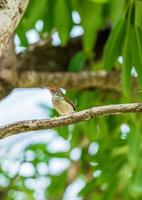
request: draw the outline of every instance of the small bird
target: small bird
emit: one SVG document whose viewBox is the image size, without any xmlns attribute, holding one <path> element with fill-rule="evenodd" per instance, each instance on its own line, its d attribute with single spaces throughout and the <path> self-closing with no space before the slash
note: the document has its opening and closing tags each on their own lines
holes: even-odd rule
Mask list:
<svg viewBox="0 0 142 200">
<path fill-rule="evenodd" d="M 54 106 L 54 107 L 59 114 L 59 115 L 63 115 L 68 114 L 75 112 L 75 107 L 73 103 L 66 97 L 60 88 L 53 86 L 51 87 L 47 87 L 47 90 L 48 88 L 52 96 L 52 102 Z"/>
</svg>

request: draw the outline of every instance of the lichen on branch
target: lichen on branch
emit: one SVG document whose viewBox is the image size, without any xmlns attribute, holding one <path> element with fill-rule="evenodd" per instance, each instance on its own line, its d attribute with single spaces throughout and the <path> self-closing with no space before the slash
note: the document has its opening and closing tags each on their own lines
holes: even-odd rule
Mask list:
<svg viewBox="0 0 142 200">
<path fill-rule="evenodd" d="M 13 135 L 18 134 L 23 132 L 27 132 L 32 131 L 49 129 L 54 128 L 58 128 L 58 127 L 72 124 L 87 120 L 101 116 L 108 115 L 126 113 L 135 113 L 142 112 L 142 103 L 132 103 L 128 104 L 122 104 L 110 105 L 94 107 L 81 111 L 66 115 L 52 118 L 50 119 L 41 119 L 29 120 L 21 121 L 2 126 L 1 128 L 0 126 L 0 139 Z"/>
</svg>

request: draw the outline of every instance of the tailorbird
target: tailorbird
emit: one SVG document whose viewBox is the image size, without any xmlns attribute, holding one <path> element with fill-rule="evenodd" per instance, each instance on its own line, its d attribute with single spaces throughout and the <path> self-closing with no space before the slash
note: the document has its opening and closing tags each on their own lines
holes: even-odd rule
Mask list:
<svg viewBox="0 0 142 200">
<path fill-rule="evenodd" d="M 52 96 L 52 102 L 55 109 L 59 114 L 59 115 L 63 115 L 73 113 L 75 111 L 75 107 L 73 103 L 66 97 L 60 88 L 53 86 L 51 87 L 47 87 L 47 90 L 48 88 Z"/>
</svg>

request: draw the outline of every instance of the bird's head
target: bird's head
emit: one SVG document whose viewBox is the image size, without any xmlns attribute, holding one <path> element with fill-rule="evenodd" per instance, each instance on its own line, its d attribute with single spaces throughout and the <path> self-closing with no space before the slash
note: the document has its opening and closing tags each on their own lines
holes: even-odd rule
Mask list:
<svg viewBox="0 0 142 200">
<path fill-rule="evenodd" d="M 47 88 L 50 92 L 52 95 L 61 96 L 63 96 L 63 93 L 61 89 L 55 86 L 50 86 L 52 87 L 47 87 Z"/>
</svg>

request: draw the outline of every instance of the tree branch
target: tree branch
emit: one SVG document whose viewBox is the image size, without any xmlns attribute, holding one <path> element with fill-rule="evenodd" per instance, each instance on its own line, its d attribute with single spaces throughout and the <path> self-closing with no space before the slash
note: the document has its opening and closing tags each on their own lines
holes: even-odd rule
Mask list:
<svg viewBox="0 0 142 200">
<path fill-rule="evenodd" d="M 2 54 L 7 45 L 8 42 L 10 38 L 18 24 L 28 4 L 29 0 L 0 0 L 0 58 Z"/>
<path fill-rule="evenodd" d="M 26 70 L 18 74 L 18 80 L 15 86 L 15 87 L 28 88 L 32 87 L 51 86 L 56 86 L 61 87 L 66 89 L 77 90 L 85 89 L 90 88 L 98 88 L 104 90 L 109 90 L 111 91 L 120 92 L 120 73 L 117 71 L 113 71 L 110 73 L 108 73 L 104 70 L 100 70 L 96 72 L 84 71 L 76 73 L 70 72 L 46 72 L 32 71 Z"/>
<path fill-rule="evenodd" d="M 17 75 L 16 66 L 15 67 L 16 60 L 15 47 L 13 38 L 12 36 L 7 45 L 4 53 L 1 57 L 0 62 L 0 98 L 2 98 L 8 95 L 12 90 L 15 84 L 17 79 Z"/>
<path fill-rule="evenodd" d="M 31 120 L 21 121 L 13 123 L 0 127 L 0 139 L 16 134 L 23 133 L 21 132 L 26 132 L 38 130 L 49 129 L 72 124 L 87 120 L 98 117 L 99 116 L 110 115 L 114 114 L 127 113 L 133 113 L 142 112 L 142 103 L 132 103 L 128 104 L 123 104 L 111 105 L 94 107 L 81 111 L 70 114 L 69 115 L 61 116 L 49 119 L 45 119 L 37 120 L 39 119 L 33 120 Z"/>
<path fill-rule="evenodd" d="M 41 41 L 37 44 L 30 46 L 27 51 L 16 56 L 13 48 L 9 48 L 9 51 L 6 50 L 1 59 L 0 66 L 0 99 L 4 98 L 12 89 L 17 87 L 26 88 L 35 87 L 48 86 L 55 85 L 67 89 L 76 90 L 92 88 L 98 88 L 102 90 L 108 90 L 118 92 L 120 92 L 120 73 L 115 71 L 109 73 L 102 70 L 101 71 L 93 72 L 85 71 L 77 73 L 67 72 L 67 68 L 70 60 L 76 53 L 82 49 L 81 37 L 77 37 L 70 40 L 68 44 L 64 47 L 59 46 L 57 47 L 52 46 L 46 41 Z M 109 35 L 110 30 L 109 28 L 99 32 L 96 44 L 94 48 L 95 56 L 96 60 L 101 58 L 104 45 Z M 84 69 L 88 68 L 88 63 L 85 63 Z"/>
</svg>

